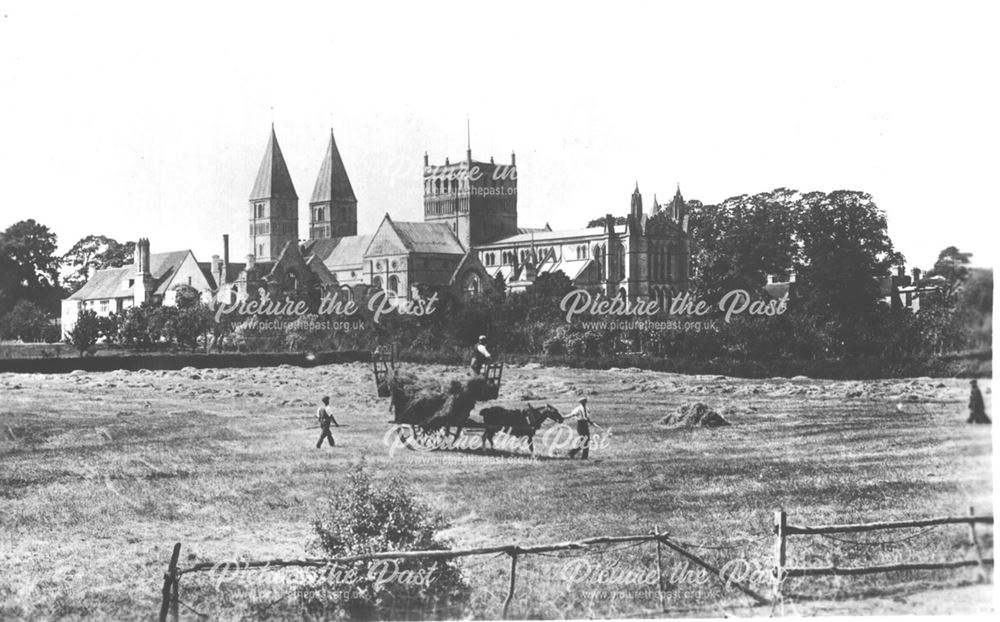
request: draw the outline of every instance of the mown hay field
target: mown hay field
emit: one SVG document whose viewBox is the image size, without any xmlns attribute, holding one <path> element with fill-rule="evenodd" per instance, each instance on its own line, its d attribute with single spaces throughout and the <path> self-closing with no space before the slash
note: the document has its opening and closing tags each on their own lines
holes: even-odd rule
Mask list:
<svg viewBox="0 0 1000 622">
<path fill-rule="evenodd" d="M 445 534 L 456 546 L 563 541 L 599 535 L 646 533 L 659 527 L 717 566 L 742 558 L 747 565 L 766 566 L 772 558 L 772 513 L 783 507 L 794 524 L 823 524 L 964 514 L 972 504 L 978 513 L 992 513 L 991 427 L 966 425 L 967 380 L 937 379 L 849 382 L 796 379 L 749 380 L 640 371 L 508 368 L 499 400 L 489 405 L 551 404 L 566 414 L 584 394 L 607 442 L 586 462 L 553 455 L 537 442 L 538 458 L 512 453 L 390 451 L 391 429 L 387 400 L 377 398 L 368 365 L 337 366 L 0 376 L 0 618 L 108 617 L 148 619 L 158 608 L 163 573 L 173 542 L 182 542 L 181 563 L 310 556 L 311 522 L 347 471 L 363 459 L 375 474 L 397 473 L 452 525 Z M 642 546 L 520 559 L 512 617 L 652 616 L 662 607 L 653 585 L 570 580 L 565 568 L 582 557 L 593 568 L 655 569 L 655 546 Z M 839 540 L 793 537 L 788 547 L 789 565 L 862 565 L 924 559 L 970 559 L 968 526 L 855 535 Z M 894 613 L 893 604 L 916 598 L 906 613 L 933 612 L 931 585 L 961 586 L 975 575 L 968 570 L 794 581 L 786 586 L 790 602 L 849 602 L 853 613 Z M 257 617 L 298 618 L 293 577 L 269 571 L 221 580 L 216 576 L 186 578 L 181 596 L 186 605 L 217 618 Z M 677 581 L 663 598 L 669 615 L 752 614 L 746 598 L 713 582 Z M 474 592 L 467 616 L 496 618 L 506 589 L 508 560 L 503 557 L 462 561 Z M 669 429 L 657 423 L 666 415 L 697 400 L 720 412 L 731 426 L 707 429 Z M 315 407 L 321 395 L 329 395 L 341 429 L 333 428 L 338 447 L 316 450 Z M 406 369 L 427 377 L 461 376 L 461 369 L 410 364 Z M 989 591 L 974 589 L 955 606 L 988 607 Z M 684 570 L 680 559 L 669 555 L 663 561 L 668 572 Z M 992 554 L 992 529 L 981 529 L 987 553 Z M 980 381 L 991 414 L 990 381 Z"/>
</svg>

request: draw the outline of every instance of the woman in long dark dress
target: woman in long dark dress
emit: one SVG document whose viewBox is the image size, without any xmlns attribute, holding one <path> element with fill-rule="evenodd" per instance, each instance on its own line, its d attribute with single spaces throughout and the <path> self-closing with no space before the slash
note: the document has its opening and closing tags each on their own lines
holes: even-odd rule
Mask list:
<svg viewBox="0 0 1000 622">
<path fill-rule="evenodd" d="M 992 422 L 985 412 L 985 408 L 984 401 L 976 380 L 974 379 L 970 381 L 971 389 L 969 404 L 969 409 L 970 413 L 966 423 L 989 424 Z"/>
</svg>

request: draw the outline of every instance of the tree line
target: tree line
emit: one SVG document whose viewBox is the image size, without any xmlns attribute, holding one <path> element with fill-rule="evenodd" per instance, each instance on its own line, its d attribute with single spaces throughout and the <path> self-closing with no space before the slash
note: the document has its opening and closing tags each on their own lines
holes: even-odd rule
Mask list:
<svg viewBox="0 0 1000 622">
<path fill-rule="evenodd" d="M 769 192 L 733 197 L 712 206 L 689 200 L 691 247 L 691 294 L 712 303 L 732 289 L 745 289 L 757 298 L 767 297 L 767 279 L 794 280 L 786 314 L 762 318 L 739 317 L 710 331 L 660 330 L 602 330 L 566 322 L 558 302 L 573 286 L 563 273 L 544 274 L 524 293 L 511 294 L 499 278 L 471 299 L 446 288 L 438 290 L 439 312 L 423 318 L 389 316 L 376 324 L 363 306 L 354 317 L 336 319 L 354 323 L 351 328 L 325 328 L 326 317 L 308 316 L 315 321 L 290 324 L 285 330 L 257 331 L 247 319 L 231 314 L 214 323 L 210 308 L 197 302 L 196 293 L 179 294 L 177 307 L 139 307 L 105 319 L 83 314 L 74 339 L 86 349 L 97 339 L 132 348 L 164 347 L 257 350 L 303 350 L 368 348 L 392 341 L 413 352 L 464 353 L 480 334 L 486 334 L 494 348 L 507 353 L 598 358 L 625 353 L 704 360 L 831 359 L 874 357 L 900 361 L 990 347 L 992 331 L 992 271 L 971 268 L 971 255 L 952 246 L 944 249 L 924 277 L 936 291 L 922 293 L 918 314 L 886 304 L 884 282 L 903 261 L 889 238 L 886 218 L 869 194 L 855 191 L 807 192 L 781 188 Z M 130 264 L 134 246 L 102 236 L 87 236 L 61 257 L 55 256 L 56 235 L 35 221 L 22 221 L 0 234 L 0 329 L 6 335 L 32 336 L 18 327 L 46 322 L 58 312 L 58 300 L 82 284 L 93 269 Z"/>
</svg>

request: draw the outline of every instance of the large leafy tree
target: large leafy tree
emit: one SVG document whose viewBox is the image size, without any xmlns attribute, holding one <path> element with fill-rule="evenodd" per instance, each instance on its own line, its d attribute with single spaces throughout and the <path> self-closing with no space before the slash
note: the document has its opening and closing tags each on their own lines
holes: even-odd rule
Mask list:
<svg viewBox="0 0 1000 622">
<path fill-rule="evenodd" d="M 955 246 L 949 246 L 941 251 L 936 262 L 927 275 L 928 277 L 937 276 L 943 279 L 941 289 L 944 301 L 947 305 L 954 302 L 957 294 L 970 276 L 970 265 L 972 253 L 962 252 Z"/>
<path fill-rule="evenodd" d="M 26 300 L 34 303 L 52 315 L 58 313 L 59 302 L 64 294 L 58 283 L 59 260 L 55 254 L 57 243 L 56 235 L 48 227 L 30 219 L 14 223 L 0 234 L 0 315 L 6 314 L 19 300 Z"/>
<path fill-rule="evenodd" d="M 93 270 L 126 266 L 134 260 L 135 242 L 127 242 L 121 243 L 114 239 L 101 235 L 89 235 L 79 240 L 60 260 L 64 270 L 63 284 L 67 291 L 74 292 L 85 284 Z"/>
<path fill-rule="evenodd" d="M 0 337 L 20 339 L 24 341 L 40 341 L 44 332 L 49 323 L 49 319 L 44 310 L 34 303 L 27 300 L 19 300 L 10 312 L 0 318 Z"/>
<path fill-rule="evenodd" d="M 868 193 L 855 191 L 837 191 L 830 193 L 814 192 L 802 195 L 796 234 L 801 244 L 800 255 L 796 265 L 804 310 L 826 320 L 835 338 L 835 350 L 847 354 L 858 353 L 872 331 L 881 294 L 878 279 L 890 273 L 893 266 L 902 264 L 903 258 L 894 248 L 888 235 L 886 217 Z"/>
<path fill-rule="evenodd" d="M 781 188 L 767 193 L 732 197 L 717 205 L 690 204 L 690 228 L 692 244 L 692 266 L 698 293 L 711 301 L 733 289 L 757 290 L 765 284 L 768 274 L 787 274 L 790 270 L 797 252 L 795 228 L 800 196 L 796 191 Z"/>
</svg>

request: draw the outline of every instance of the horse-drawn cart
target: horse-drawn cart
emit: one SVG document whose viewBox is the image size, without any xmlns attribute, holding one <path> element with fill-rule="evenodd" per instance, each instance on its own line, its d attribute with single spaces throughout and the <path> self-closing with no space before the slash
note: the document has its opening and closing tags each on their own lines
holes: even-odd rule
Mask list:
<svg viewBox="0 0 1000 622">
<path fill-rule="evenodd" d="M 395 358 L 395 345 L 378 346 L 372 353 L 371 359 L 375 384 L 378 397 L 383 398 L 393 397 L 389 383 L 389 379 L 397 368 Z M 482 373 L 485 383 L 478 398 L 479 401 L 488 401 L 498 399 L 504 367 L 503 362 L 490 362 L 483 367 Z"/>
<path fill-rule="evenodd" d="M 444 382 L 439 378 L 419 378 L 409 372 L 401 370 L 396 364 L 394 345 L 376 347 L 371 356 L 372 367 L 378 398 L 390 398 L 390 408 L 399 438 L 410 448 L 413 440 L 430 440 L 439 439 L 443 442 L 455 430 L 451 440 L 457 440 L 463 428 L 472 427 L 482 429 L 482 425 L 471 422 L 469 416 L 476 403 L 498 399 L 504 366 L 502 362 L 490 363 L 484 366 L 481 374 L 474 374 Z"/>
</svg>

